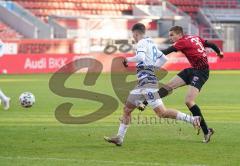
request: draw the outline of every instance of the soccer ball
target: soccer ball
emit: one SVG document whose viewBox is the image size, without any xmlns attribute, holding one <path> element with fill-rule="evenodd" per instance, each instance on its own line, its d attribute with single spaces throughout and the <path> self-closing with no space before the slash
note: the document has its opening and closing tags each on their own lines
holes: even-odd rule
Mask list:
<svg viewBox="0 0 240 166">
<path fill-rule="evenodd" d="M 30 92 L 23 92 L 19 97 L 19 101 L 22 107 L 27 108 L 32 107 L 32 106 L 35 102 L 35 96 Z"/>
</svg>

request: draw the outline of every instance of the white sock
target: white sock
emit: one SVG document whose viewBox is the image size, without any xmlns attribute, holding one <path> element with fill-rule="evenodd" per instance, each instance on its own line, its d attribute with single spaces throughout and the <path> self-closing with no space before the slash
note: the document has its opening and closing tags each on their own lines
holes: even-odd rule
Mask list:
<svg viewBox="0 0 240 166">
<path fill-rule="evenodd" d="M 127 131 L 128 125 L 126 125 L 122 123 L 120 123 L 119 130 L 118 129 L 118 134 L 116 135 L 121 136 L 119 137 L 123 140 L 124 137 Z"/>
<path fill-rule="evenodd" d="M 193 122 L 193 116 L 191 116 L 181 112 L 178 112 L 177 115 L 176 119 L 179 120 L 181 120 L 192 124 Z"/>
<path fill-rule="evenodd" d="M 0 98 L 3 102 L 4 101 L 8 98 L 0 89 Z"/>
</svg>

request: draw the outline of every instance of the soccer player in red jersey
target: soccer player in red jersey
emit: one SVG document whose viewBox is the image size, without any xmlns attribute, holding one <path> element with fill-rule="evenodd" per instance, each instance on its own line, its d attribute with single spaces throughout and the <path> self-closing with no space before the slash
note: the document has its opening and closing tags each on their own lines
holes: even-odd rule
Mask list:
<svg viewBox="0 0 240 166">
<path fill-rule="evenodd" d="M 189 85 L 185 100 L 185 103 L 190 111 L 192 112 L 193 116 L 201 116 L 201 126 L 204 136 L 203 142 L 208 143 L 214 131 L 212 128 L 208 128 L 203 116 L 199 107 L 195 102 L 195 100 L 199 93 L 202 87 L 208 79 L 209 75 L 209 68 L 208 61 L 205 49 L 205 47 L 209 47 L 213 49 L 217 54 L 221 58 L 223 58 L 223 54 L 220 50 L 215 44 L 201 38 L 201 37 L 194 35 L 184 35 L 182 26 L 175 26 L 169 29 L 169 37 L 173 44 L 173 45 L 166 49 L 161 51 L 166 55 L 172 52 L 182 51 L 185 55 L 191 65 L 191 68 L 187 68 L 183 70 L 175 76 L 163 87 L 159 89 L 159 94 L 161 98 L 167 96 L 172 90 L 182 86 Z M 145 100 L 143 104 L 138 105 L 140 110 L 144 110 L 145 106 L 147 103 Z M 199 130 L 198 133 L 199 135 Z"/>
</svg>

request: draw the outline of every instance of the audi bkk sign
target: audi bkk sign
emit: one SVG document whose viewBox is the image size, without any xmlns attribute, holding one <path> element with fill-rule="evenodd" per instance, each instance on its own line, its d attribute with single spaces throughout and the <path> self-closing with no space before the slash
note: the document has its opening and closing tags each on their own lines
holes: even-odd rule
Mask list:
<svg viewBox="0 0 240 166">
<path fill-rule="evenodd" d="M 37 73 L 54 73 L 63 66 L 77 59 L 85 58 L 89 58 L 94 59 L 103 65 L 102 72 L 120 71 L 121 67 L 117 66 L 117 65 L 112 68 L 111 67 L 114 59 L 118 57 L 122 57 L 133 56 L 132 54 L 116 54 L 112 55 L 100 54 L 94 53 L 96 54 L 35 54 L 15 54 L 17 55 L 5 54 L 0 57 L 0 72 L 3 73 L 14 74 Z M 240 53 L 225 53 L 223 59 L 219 59 L 213 52 L 208 55 L 208 59 L 210 66 L 210 68 L 214 70 L 219 70 L 240 69 Z M 189 64 L 186 58 L 181 54 L 176 53 L 176 54 L 173 53 L 169 55 L 168 54 L 169 60 L 164 67 L 167 70 L 180 70 L 186 67 L 189 67 Z M 89 62 L 89 67 L 97 67 L 95 63 Z M 84 72 L 87 71 L 83 69 L 79 72 Z M 130 64 L 130 67 L 136 65 L 134 64 Z M 77 61 L 80 63 L 82 61 Z"/>
</svg>

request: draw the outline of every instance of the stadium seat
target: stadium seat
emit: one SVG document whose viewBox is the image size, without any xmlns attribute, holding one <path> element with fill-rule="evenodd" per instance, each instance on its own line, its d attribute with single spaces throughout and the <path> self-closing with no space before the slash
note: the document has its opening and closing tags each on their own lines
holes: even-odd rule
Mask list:
<svg viewBox="0 0 240 166">
<path fill-rule="evenodd" d="M 62 0 L 54 1 L 41 0 L 37 1 L 33 1 L 15 0 L 17 2 L 25 8 L 31 11 L 37 16 L 41 17 L 44 16 L 44 17 L 51 14 L 61 13 L 62 14 L 71 13 L 73 14 L 74 12 L 70 12 L 70 10 L 83 10 L 82 12 L 85 13 L 84 10 L 94 10 L 90 13 L 87 11 L 87 13 L 92 14 L 95 13 L 95 14 L 100 13 L 104 14 L 105 13 L 112 13 L 120 15 L 122 11 L 131 11 L 132 9 L 132 5 L 130 4 L 135 4 L 135 1 L 129 0 L 121 0 L 117 1 L 111 0 L 70 0 L 66 1 Z M 146 0 L 142 0 L 138 2 L 141 3 L 146 3 Z M 58 10 L 62 10 L 61 12 Z M 114 11 L 116 12 L 111 12 Z"/>
<path fill-rule="evenodd" d="M 0 39 L 10 39 L 23 38 L 23 36 L 8 26 L 2 22 L 0 22 Z"/>
<path fill-rule="evenodd" d="M 203 5 L 206 7 L 215 8 L 238 8 L 239 6 L 238 7 L 239 2 L 236 0 L 205 0 Z"/>
</svg>

